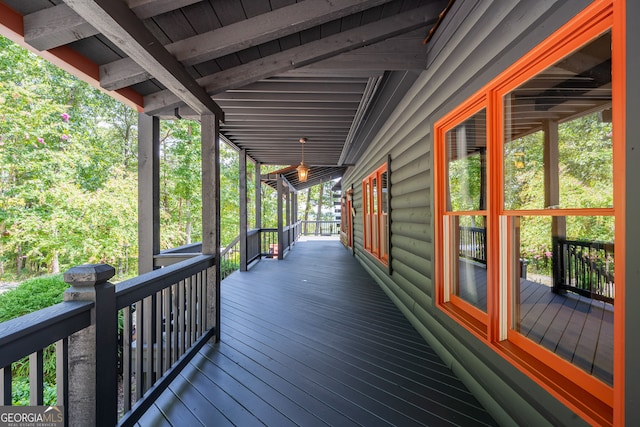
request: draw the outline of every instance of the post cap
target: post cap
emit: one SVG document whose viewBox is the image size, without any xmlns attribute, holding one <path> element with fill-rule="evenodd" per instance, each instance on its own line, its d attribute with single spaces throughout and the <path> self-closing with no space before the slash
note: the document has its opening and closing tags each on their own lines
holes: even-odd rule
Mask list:
<svg viewBox="0 0 640 427">
<path fill-rule="evenodd" d="M 106 282 L 115 275 L 115 268 L 107 264 L 85 264 L 79 266 L 73 267 L 64 273 L 64 281 L 73 286 L 78 287 L 95 286 Z"/>
</svg>

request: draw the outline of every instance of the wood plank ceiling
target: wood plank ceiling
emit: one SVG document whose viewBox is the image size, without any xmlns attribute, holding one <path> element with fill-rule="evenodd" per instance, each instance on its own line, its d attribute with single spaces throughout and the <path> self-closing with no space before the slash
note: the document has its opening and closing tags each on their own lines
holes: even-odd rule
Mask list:
<svg viewBox="0 0 640 427">
<path fill-rule="evenodd" d="M 144 112 L 166 118 L 198 118 L 202 114 L 218 113 L 222 118 L 221 135 L 257 162 L 276 165 L 298 165 L 301 158 L 300 138 L 305 137 L 305 162 L 312 166 L 310 181 L 302 187 L 316 183 L 319 176 L 336 178 L 354 161 L 374 136 L 370 129 L 377 128 L 426 65 L 426 48 L 422 42 L 447 5 L 445 0 L 216 0 L 3 0 L 4 4 L 23 16 L 25 42 L 41 52 L 63 48 L 76 52 L 99 66 L 100 86 L 109 91 L 125 89 L 142 97 Z"/>
</svg>

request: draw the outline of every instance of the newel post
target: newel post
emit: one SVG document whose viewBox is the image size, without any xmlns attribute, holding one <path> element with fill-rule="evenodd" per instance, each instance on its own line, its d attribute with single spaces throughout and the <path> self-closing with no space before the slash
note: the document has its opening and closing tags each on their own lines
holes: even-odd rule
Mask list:
<svg viewBox="0 0 640 427">
<path fill-rule="evenodd" d="M 91 326 L 70 336 L 68 349 L 68 397 L 69 426 L 114 426 L 117 422 L 117 318 L 115 292 L 115 286 L 107 281 L 115 275 L 115 268 L 105 264 L 88 264 L 72 268 L 64 273 L 64 281 L 72 286 L 64 294 L 64 301 L 91 301 L 95 303 L 91 316 L 92 322 Z"/>
</svg>

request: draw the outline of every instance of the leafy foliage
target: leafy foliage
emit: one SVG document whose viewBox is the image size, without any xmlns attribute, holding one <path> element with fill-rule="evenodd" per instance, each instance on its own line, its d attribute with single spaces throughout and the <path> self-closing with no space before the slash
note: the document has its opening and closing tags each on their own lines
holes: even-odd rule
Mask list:
<svg viewBox="0 0 640 427">
<path fill-rule="evenodd" d="M 16 288 L 0 294 L 0 323 L 53 305 L 62 302 L 64 292 L 68 287 L 61 275 L 57 275 L 26 280 Z M 29 385 L 28 381 L 29 369 L 28 356 L 12 364 L 13 386 L 13 405 L 29 405 Z M 45 381 L 45 404 L 52 404 L 55 400 L 56 395 L 55 384 L 56 365 L 55 346 L 46 347 L 43 353 L 43 366 Z"/>
<path fill-rule="evenodd" d="M 557 206 L 546 206 L 544 132 L 538 131 L 506 143 L 503 148 L 504 164 L 504 209 L 509 210 L 534 210 L 560 208 L 607 208 L 613 206 L 613 184 L 611 124 L 601 120 L 598 114 L 590 114 L 560 124 L 558 128 L 558 159 L 559 201 Z M 521 217 L 521 257 L 527 259 L 532 270 L 544 274 L 550 274 L 552 251 L 552 221 L 551 216 L 531 215 Z M 451 210 L 478 210 L 481 190 L 481 164 L 476 153 L 449 163 L 449 184 Z M 598 241 L 613 241 L 614 221 L 611 216 L 570 216 L 563 219 L 566 223 L 566 236 L 571 239 Z"/>
<path fill-rule="evenodd" d="M 63 293 L 68 287 L 61 275 L 56 275 L 36 278 L 24 281 L 16 288 L 0 294 L 0 323 L 44 308 L 62 302 L 63 298 Z"/>
<path fill-rule="evenodd" d="M 61 271 L 73 265 L 88 262 L 108 262 L 118 266 L 125 255 L 137 252 L 137 228 L 132 220 L 137 215 L 135 130 L 136 116 L 134 111 L 5 39 L 0 37 L 0 274 L 12 276 L 31 275 Z"/>
</svg>

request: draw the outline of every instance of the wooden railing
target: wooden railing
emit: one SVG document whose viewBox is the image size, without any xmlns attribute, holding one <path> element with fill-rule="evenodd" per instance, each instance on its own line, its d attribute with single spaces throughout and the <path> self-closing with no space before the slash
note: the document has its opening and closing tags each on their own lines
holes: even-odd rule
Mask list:
<svg viewBox="0 0 640 427">
<path fill-rule="evenodd" d="M 56 365 L 57 405 L 64 406 L 66 422 L 71 425 L 115 425 L 118 421 L 118 406 L 122 407 L 121 425 L 134 425 L 139 417 L 204 344 L 214 336 L 219 295 L 215 286 L 214 256 L 200 255 L 173 265 L 144 274 L 116 285 L 107 282 L 116 273 L 112 266 L 104 265 L 86 265 L 73 268 L 65 274 L 65 280 L 72 286 L 65 293 L 63 303 L 0 324 L 1 404 L 12 404 L 12 365 L 26 356 L 30 357 L 30 398 L 33 405 L 43 405 L 43 352 L 51 343 L 56 345 Z M 116 371 L 119 367 L 122 374 L 122 386 L 118 387 Z"/>
<path fill-rule="evenodd" d="M 238 236 L 222 250 L 220 255 L 221 259 L 221 280 L 223 280 L 235 271 L 239 269 L 240 265 L 240 237 Z"/>
<path fill-rule="evenodd" d="M 56 402 L 46 402 L 62 407 L 65 412 L 65 419 L 69 418 L 67 412 L 69 407 L 68 394 L 69 375 L 67 361 L 69 357 L 69 337 L 91 325 L 91 311 L 94 307 L 94 303 L 90 301 L 68 301 L 4 322 L 0 324 L 0 376 L 0 394 L 2 406 L 12 406 L 12 370 L 13 364 L 28 356 L 29 372 L 30 406 L 44 405 L 44 390 L 45 386 L 44 373 L 44 359 L 45 351 L 50 346 L 55 346 L 56 364 Z"/>
<path fill-rule="evenodd" d="M 556 239 L 555 243 L 557 256 L 556 277 L 554 281 L 554 292 L 569 291 L 597 300 L 613 303 L 615 294 L 614 267 L 614 244 L 610 243 Z"/>
<path fill-rule="evenodd" d="M 63 303 L 0 324 L 0 394 L 3 405 L 12 405 L 12 365 L 29 356 L 30 372 L 30 405 L 43 405 L 45 384 L 43 372 L 45 350 L 53 344 L 56 355 L 56 404 L 64 408 L 66 425 L 133 425 L 203 345 L 215 335 L 216 311 L 218 294 L 211 277 L 215 262 L 213 255 L 200 255 L 201 245 L 197 243 L 164 252 L 155 257 L 155 265 L 161 268 L 115 285 L 108 282 L 115 272 L 114 268 L 104 264 L 78 266 L 65 273 L 65 281 L 70 284 Z M 263 256 L 278 256 L 278 229 L 255 229 L 247 233 L 247 249 L 250 261 Z M 235 271 L 239 250 L 239 238 L 221 251 L 221 265 L 234 266 L 222 269 L 221 275 Z M 301 221 L 283 228 L 281 246 L 287 251 L 302 233 Z"/>
<path fill-rule="evenodd" d="M 330 236 L 334 235 L 338 236 L 340 233 L 340 220 L 323 220 L 321 221 L 301 221 L 301 234 L 305 236 Z"/>
<path fill-rule="evenodd" d="M 465 258 L 484 264 L 486 264 L 486 229 L 478 227 L 461 227 L 459 229 L 459 256 Z"/>
<path fill-rule="evenodd" d="M 268 258 L 272 258 L 277 257 L 278 253 L 278 232 L 277 228 L 265 228 L 257 230 L 259 245 L 259 254 L 254 254 L 258 256 L 263 256 Z"/>
</svg>

